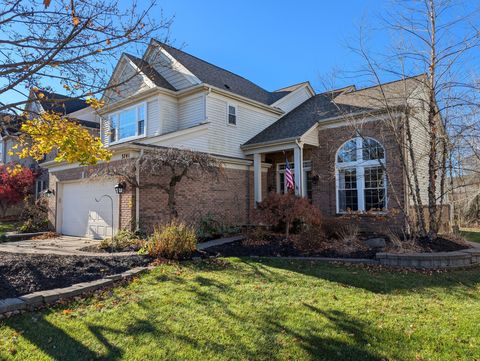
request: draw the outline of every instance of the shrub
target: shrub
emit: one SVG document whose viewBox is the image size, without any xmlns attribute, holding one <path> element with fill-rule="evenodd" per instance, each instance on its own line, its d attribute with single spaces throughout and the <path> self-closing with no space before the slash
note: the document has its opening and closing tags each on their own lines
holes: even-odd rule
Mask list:
<svg viewBox="0 0 480 361">
<path fill-rule="evenodd" d="M 47 231 L 49 227 L 48 216 L 47 200 L 43 198 L 38 199 L 37 201 L 33 201 L 30 197 L 25 200 L 25 206 L 20 216 L 21 224 L 18 230 L 22 233 L 29 233 L 36 232 Z"/>
<path fill-rule="evenodd" d="M 165 225 L 155 228 L 153 233 L 143 245 L 142 252 L 154 257 L 161 257 L 177 259 L 186 258 L 190 256 L 195 251 L 197 242 L 197 237 L 194 228 L 187 225 L 183 222 L 173 220 L 173 221 Z"/>
<path fill-rule="evenodd" d="M 314 226 L 304 227 L 300 233 L 300 234 L 292 238 L 292 241 L 296 249 L 306 253 L 313 253 L 318 252 L 328 247 L 329 240 L 326 236 L 323 227 L 319 225 Z"/>
<path fill-rule="evenodd" d="M 102 249 L 113 251 L 120 251 L 128 249 L 139 249 L 140 247 L 141 239 L 137 233 L 127 230 L 120 230 L 115 236 L 102 240 L 99 246 Z"/>
<path fill-rule="evenodd" d="M 278 228 L 283 228 L 285 233 L 286 238 L 288 238 L 291 230 L 295 224 L 317 226 L 321 225 L 322 221 L 322 216 L 320 210 L 314 206 L 305 198 L 296 196 L 292 194 L 279 194 L 272 191 L 262 202 L 258 204 L 256 214 L 258 221 L 271 225 Z"/>
<path fill-rule="evenodd" d="M 239 227 L 235 227 L 227 225 L 213 216 L 212 214 L 207 214 L 205 217 L 201 218 L 196 228 L 196 232 L 197 236 L 199 242 L 205 241 L 211 239 L 215 239 L 220 237 L 235 234 L 237 234 L 241 231 Z"/>
</svg>

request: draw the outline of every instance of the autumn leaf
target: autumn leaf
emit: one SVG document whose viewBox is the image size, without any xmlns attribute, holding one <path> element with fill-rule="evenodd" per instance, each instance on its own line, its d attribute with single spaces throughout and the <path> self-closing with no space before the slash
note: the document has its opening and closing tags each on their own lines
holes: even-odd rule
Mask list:
<svg viewBox="0 0 480 361">
<path fill-rule="evenodd" d="M 72 19 L 72 22 L 74 26 L 78 26 L 80 22 L 80 19 L 78 17 L 74 16 Z"/>
<path fill-rule="evenodd" d="M 45 8 L 48 8 L 50 6 L 51 0 L 45 0 L 43 1 Z"/>
<path fill-rule="evenodd" d="M 63 309 L 63 314 L 66 315 L 70 315 L 74 312 L 70 309 L 65 309 L 64 311 Z"/>
</svg>

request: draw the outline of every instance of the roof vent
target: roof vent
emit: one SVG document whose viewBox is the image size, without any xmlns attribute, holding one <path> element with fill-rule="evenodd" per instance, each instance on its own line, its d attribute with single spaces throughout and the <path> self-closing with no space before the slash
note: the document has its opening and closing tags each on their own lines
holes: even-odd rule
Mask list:
<svg viewBox="0 0 480 361">
<path fill-rule="evenodd" d="M 230 86 L 226 84 L 224 84 L 224 87 L 229 90 L 230 90 Z"/>
</svg>

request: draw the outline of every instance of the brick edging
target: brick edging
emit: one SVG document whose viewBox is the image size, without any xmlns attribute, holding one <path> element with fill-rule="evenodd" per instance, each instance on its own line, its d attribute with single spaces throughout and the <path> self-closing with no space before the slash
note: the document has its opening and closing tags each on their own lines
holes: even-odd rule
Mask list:
<svg viewBox="0 0 480 361">
<path fill-rule="evenodd" d="M 109 275 L 97 280 L 75 284 L 69 287 L 40 291 L 20 296 L 16 298 L 9 298 L 0 300 L 0 319 L 4 319 L 27 310 L 30 311 L 49 305 L 56 303 L 57 301 L 91 293 L 91 292 L 108 287 L 110 287 L 120 281 L 129 279 L 134 276 L 142 273 L 153 268 L 149 266 L 147 267 L 138 267 L 131 269 L 119 274 Z"/>
</svg>

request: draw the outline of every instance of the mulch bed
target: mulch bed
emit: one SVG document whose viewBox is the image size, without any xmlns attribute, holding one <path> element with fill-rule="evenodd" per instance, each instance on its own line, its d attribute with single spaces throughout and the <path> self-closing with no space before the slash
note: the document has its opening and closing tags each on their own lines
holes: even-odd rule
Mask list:
<svg viewBox="0 0 480 361">
<path fill-rule="evenodd" d="M 311 257 L 350 258 L 366 258 L 370 259 L 374 258 L 377 251 L 372 249 L 355 251 L 347 253 L 331 249 L 326 249 L 316 252 L 305 252 L 296 248 L 292 242 L 286 241 L 279 238 L 273 238 L 263 244 L 253 244 L 243 241 L 238 241 L 218 246 L 210 247 L 204 251 L 211 254 L 228 257 L 262 256 L 267 257 L 271 256 L 276 257 L 296 257 L 300 256 Z"/>
<path fill-rule="evenodd" d="M 317 251 L 305 251 L 296 248 L 294 242 L 285 240 L 281 237 L 277 237 L 271 236 L 267 242 L 258 242 L 240 241 L 212 247 L 204 250 L 212 255 L 230 257 L 260 256 L 269 257 L 318 257 L 341 258 L 355 258 L 374 259 L 377 252 L 381 252 L 386 250 L 380 249 L 369 248 L 365 246 L 361 247 L 352 246 L 344 248 L 338 240 L 334 240 L 325 242 L 322 248 Z M 420 240 L 415 244 L 415 248 L 408 252 L 424 252 L 428 253 L 435 252 L 448 252 L 457 251 L 469 248 L 468 245 L 459 240 L 440 237 L 435 240 Z M 387 241 L 387 248 L 391 246 Z M 389 252 L 395 251 L 388 249 Z"/>
<path fill-rule="evenodd" d="M 77 283 L 90 281 L 102 278 L 107 275 L 121 273 L 135 267 L 145 266 L 152 262 L 150 258 L 142 256 L 114 257 L 95 257 L 25 254 L 0 253 L 0 299 L 15 297 L 37 291 L 67 287 Z"/>
</svg>

